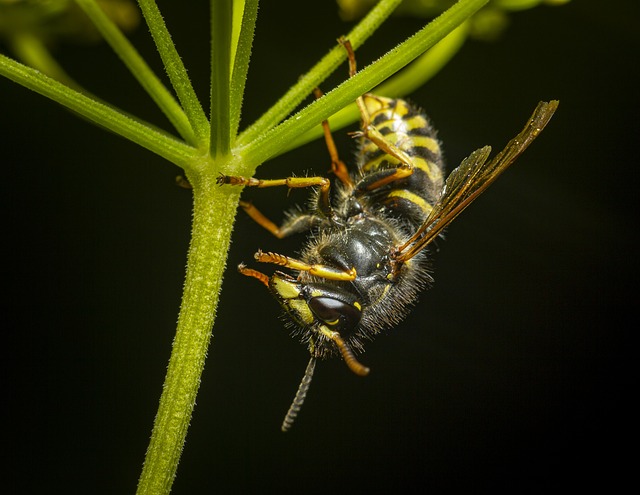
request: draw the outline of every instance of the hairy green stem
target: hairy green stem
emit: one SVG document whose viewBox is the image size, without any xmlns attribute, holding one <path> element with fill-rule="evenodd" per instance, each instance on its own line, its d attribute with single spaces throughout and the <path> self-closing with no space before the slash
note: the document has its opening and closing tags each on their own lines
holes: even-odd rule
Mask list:
<svg viewBox="0 0 640 495">
<path fill-rule="evenodd" d="M 255 167 L 286 149 L 289 143 L 348 104 L 354 101 L 361 95 L 369 91 L 390 76 L 407 65 L 446 36 L 488 2 L 488 0 L 461 0 L 411 37 L 334 89 L 298 112 L 282 123 L 265 134 L 263 138 L 253 141 L 241 150 L 236 150 L 236 154 L 242 155 L 247 167 L 243 174 L 252 174 Z"/>
<path fill-rule="evenodd" d="M 244 145 L 256 139 L 281 122 L 304 99 L 346 59 L 346 54 L 343 48 L 336 45 L 308 72 L 299 79 L 297 83 L 264 114 L 254 123 L 241 133 L 238 139 L 239 145 Z M 347 36 L 354 48 L 361 46 L 372 33 L 376 30 L 401 2 L 401 0 L 381 0 L 367 15 Z"/>
<path fill-rule="evenodd" d="M 229 111 L 240 111 L 241 93 L 230 93 L 230 79 L 242 78 L 248 66 L 249 43 L 255 19 L 243 19 L 241 31 L 236 37 L 231 26 L 231 4 L 240 6 L 241 0 L 211 0 L 213 29 L 211 106 L 216 128 L 211 129 L 154 0 L 138 0 L 176 92 L 195 136 L 197 149 L 116 109 L 77 92 L 0 54 L 0 73 L 62 104 L 93 121 L 145 147 L 184 168 L 193 187 L 194 203 L 192 238 L 188 256 L 187 272 L 177 331 L 150 443 L 138 487 L 139 494 L 168 494 L 173 483 L 193 410 L 212 330 L 237 205 L 241 189 L 236 187 L 218 187 L 215 182 L 217 170 L 234 171 L 250 176 L 257 165 L 281 152 L 295 139 L 419 56 L 481 7 L 488 0 L 462 0 L 423 30 L 387 55 L 289 119 L 278 125 L 345 57 L 344 49 L 337 46 L 263 118 L 242 134 L 240 144 L 233 145 L 238 116 L 231 117 Z M 349 35 L 354 46 L 361 44 L 397 4 L 400 0 L 382 0 L 374 10 L 375 14 L 358 25 Z M 250 15 L 255 15 L 258 0 L 245 0 L 244 7 Z M 214 142 L 212 154 L 207 153 L 209 137 Z"/>
<path fill-rule="evenodd" d="M 75 0 L 91 20 L 114 51 L 124 63 L 133 75 L 162 111 L 181 136 L 188 142 L 193 145 L 197 144 L 191 125 L 184 112 L 178 103 L 156 75 L 114 22 L 107 16 L 95 0 Z"/>
<path fill-rule="evenodd" d="M 242 13 L 237 41 L 235 35 L 233 47 L 236 53 L 232 52 L 233 68 L 230 89 L 230 101 L 231 135 L 236 137 L 238 130 L 240 119 L 242 104 L 249 64 L 257 16 L 258 4 L 258 0 L 236 0 L 233 5 L 234 25 L 234 29 L 236 24 L 236 18 L 240 17 L 239 11 L 242 7 Z"/>
<path fill-rule="evenodd" d="M 191 83 L 183 63 L 172 40 L 163 18 L 154 0 L 137 0 L 151 33 L 172 85 L 193 129 L 200 146 L 205 146 L 209 136 L 209 122 Z"/>
<path fill-rule="evenodd" d="M 211 110 L 210 145 L 210 155 L 215 158 L 228 155 L 231 147 L 230 88 L 231 54 L 232 19 L 232 0 L 211 0 L 210 4 L 211 12 L 211 80 L 210 106 Z"/>
<path fill-rule="evenodd" d="M 394 76 L 373 89 L 374 93 L 393 98 L 405 96 L 421 86 L 437 73 L 459 50 L 467 38 L 469 29 L 468 22 L 465 22 L 413 62 Z M 357 121 L 360 116 L 356 103 L 352 103 L 343 108 L 328 119 L 331 128 L 334 132 Z M 321 137 L 323 132 L 322 126 L 316 126 L 289 143 L 286 148 L 282 150 L 283 153 Z"/>
<path fill-rule="evenodd" d="M 212 330 L 237 204 L 241 189 L 233 187 L 219 187 L 215 182 L 215 177 L 208 175 L 189 175 L 194 191 L 194 208 L 192 236 L 189 252 L 186 278 L 176 335 L 151 439 L 138 487 L 137 494 L 165 494 L 169 493 L 178 465 L 193 410 Z"/>
<path fill-rule="evenodd" d="M 197 155 L 197 150 L 163 131 L 156 129 L 153 125 L 127 115 L 115 107 L 102 103 L 74 90 L 55 80 L 0 53 L 0 74 L 61 104 L 93 122 L 126 138 L 161 156 L 179 166 L 190 169 Z"/>
</svg>

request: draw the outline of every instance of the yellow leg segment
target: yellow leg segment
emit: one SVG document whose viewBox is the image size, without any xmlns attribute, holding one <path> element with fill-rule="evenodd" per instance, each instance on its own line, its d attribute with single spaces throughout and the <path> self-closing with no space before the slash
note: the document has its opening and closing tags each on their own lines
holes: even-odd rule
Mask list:
<svg viewBox="0 0 640 495">
<path fill-rule="evenodd" d="M 352 134 L 356 137 L 363 137 L 373 142 L 376 146 L 387 154 L 399 160 L 403 166 L 399 170 L 405 170 L 398 176 L 389 176 L 387 181 L 375 187 L 379 187 L 389 182 L 403 178 L 412 174 L 413 170 L 413 163 L 411 158 L 406 153 L 390 142 L 372 125 L 369 113 L 363 98 L 361 95 L 356 101 L 361 117 L 361 131 Z M 355 54 L 349 40 L 342 38 L 339 41 L 344 47 L 348 54 L 350 78 L 357 73 Z"/>
<path fill-rule="evenodd" d="M 332 280 L 343 281 L 354 281 L 357 275 L 354 267 L 347 271 L 340 270 L 329 266 L 317 264 L 308 264 L 284 255 L 274 253 L 258 251 L 255 255 L 255 259 L 259 262 L 270 263 L 296 270 L 308 272 L 312 275 Z"/>
<path fill-rule="evenodd" d="M 322 177 L 290 177 L 283 179 L 259 179 L 251 177 L 250 178 L 239 176 L 229 176 L 221 174 L 217 179 L 217 183 L 221 185 L 223 184 L 263 188 L 268 187 L 274 187 L 285 186 L 291 188 L 301 188 L 318 186 L 322 189 L 327 189 L 331 186 L 329 179 Z"/>
</svg>

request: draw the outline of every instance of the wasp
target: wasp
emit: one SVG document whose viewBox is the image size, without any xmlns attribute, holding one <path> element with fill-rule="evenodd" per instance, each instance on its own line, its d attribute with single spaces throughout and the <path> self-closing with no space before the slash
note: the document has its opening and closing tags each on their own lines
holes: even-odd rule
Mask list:
<svg viewBox="0 0 640 495">
<path fill-rule="evenodd" d="M 361 118 L 358 166 L 352 171 L 340 160 L 327 122 L 323 122 L 325 138 L 331 159 L 334 181 L 324 177 L 295 177 L 273 180 L 221 175 L 217 183 L 253 187 L 314 188 L 315 194 L 307 211 L 293 211 L 279 227 L 250 203 L 241 200 L 240 206 L 258 223 L 279 238 L 306 231 L 309 236 L 298 258 L 258 250 L 254 260 L 287 268 L 290 273 L 277 270 L 271 276 L 241 264 L 238 268 L 241 274 L 257 279 L 267 287 L 284 310 L 285 320 L 309 351 L 310 359 L 297 392 L 282 424 L 282 431 L 289 430 L 298 414 L 308 392 L 317 360 L 339 355 L 353 373 L 364 377 L 370 370 L 356 358 L 366 343 L 383 330 L 396 326 L 404 317 L 418 296 L 432 281 L 429 269 L 428 247 L 458 215 L 486 189 L 531 143 L 548 123 L 558 105 L 558 101 L 540 102 L 522 131 L 490 160 L 490 146 L 476 150 L 445 178 L 442 151 L 433 126 L 422 112 L 404 100 L 366 94 L 356 100 Z M 348 53 L 350 77 L 356 73 L 355 55 L 348 40 L 340 40 Z"/>
</svg>

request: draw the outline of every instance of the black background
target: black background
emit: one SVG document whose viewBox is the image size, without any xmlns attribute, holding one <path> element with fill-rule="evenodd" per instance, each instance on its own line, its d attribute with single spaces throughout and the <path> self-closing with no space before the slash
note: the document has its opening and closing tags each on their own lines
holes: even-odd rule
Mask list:
<svg viewBox="0 0 640 495">
<path fill-rule="evenodd" d="M 279 309 L 261 285 L 238 275 L 233 268 L 259 248 L 291 254 L 302 244 L 299 238 L 278 242 L 243 216 L 238 217 L 213 341 L 173 493 L 382 493 L 391 490 L 453 492 L 460 490 L 530 493 L 620 487 L 631 474 L 634 442 L 629 397 L 635 395 L 635 348 L 630 341 L 638 305 L 637 286 L 638 82 L 638 7 L 636 1 L 576 1 L 559 8 L 542 7 L 513 15 L 510 28 L 498 43 L 470 42 L 436 78 L 410 97 L 432 116 L 451 166 L 484 143 L 500 147 L 520 129 L 539 99 L 562 100 L 552 123 L 513 168 L 451 226 L 435 262 L 436 283 L 405 322 L 370 345 L 361 360 L 373 369 L 365 380 L 351 374 L 340 361 L 320 363 L 302 414 L 290 434 L 278 429 L 306 365 L 307 351 L 287 334 L 277 316 Z M 3 484 L 14 494 L 59 490 L 87 493 L 132 493 L 136 487 L 163 380 L 178 311 L 190 225 L 191 194 L 174 186 L 177 169 L 152 154 L 82 121 L 54 104 L 4 79 L 0 80 L 3 226 L 3 316 L 4 464 L 11 469 Z M 245 125 L 259 116 L 350 27 L 339 20 L 333 2 L 262 2 L 242 119 Z M 165 126 L 162 116 L 106 46 L 63 46 L 57 54 L 68 71 L 93 92 L 139 116 Z M 164 2 L 159 3 L 200 95 L 207 100 L 207 2 Z M 283 178 L 293 171 L 323 173 L 329 165 L 323 143 L 318 141 L 266 164 L 258 175 Z M 420 27 L 421 21 L 395 18 L 357 53 L 364 66 Z M 275 220 L 287 205 L 305 200 L 306 193 L 246 192 Z M 162 73 L 144 27 L 132 39 Z M 343 157 L 349 159 L 353 145 L 343 131 L 336 134 Z M 347 77 L 343 66 L 328 85 Z"/>
</svg>

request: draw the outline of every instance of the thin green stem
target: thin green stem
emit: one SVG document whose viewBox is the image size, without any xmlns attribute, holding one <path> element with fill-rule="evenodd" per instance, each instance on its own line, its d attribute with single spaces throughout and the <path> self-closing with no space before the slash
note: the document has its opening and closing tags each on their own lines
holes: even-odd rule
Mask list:
<svg viewBox="0 0 640 495">
<path fill-rule="evenodd" d="M 230 128 L 231 136 L 235 137 L 237 135 L 241 113 L 242 103 L 252 46 L 258 7 L 258 0 L 238 0 L 234 2 L 234 19 L 236 16 L 236 10 L 240 8 L 242 3 L 243 12 L 240 30 L 236 46 L 230 89 L 230 113 L 231 123 Z"/>
<path fill-rule="evenodd" d="M 183 110 L 170 92 L 166 88 L 118 27 L 104 12 L 95 0 L 76 0 L 76 2 L 91 20 L 114 51 L 121 59 L 133 75 L 166 116 L 181 136 L 188 142 L 193 145 L 197 144 L 192 127 Z"/>
<path fill-rule="evenodd" d="M 137 0 L 152 36 L 172 85 L 194 131 L 199 147 L 206 145 L 209 135 L 209 122 L 191 83 L 185 68 L 168 31 L 161 14 L 154 0 Z"/>
<path fill-rule="evenodd" d="M 59 103 L 92 121 L 144 147 L 183 168 L 192 168 L 197 154 L 196 150 L 187 144 L 143 121 L 134 119 L 114 107 L 108 106 L 72 89 L 34 69 L 25 66 L 0 53 L 0 74 Z"/>
<path fill-rule="evenodd" d="M 231 147 L 230 96 L 231 47 L 232 25 L 232 0 L 211 0 L 210 4 L 211 14 L 211 102 L 210 156 L 219 157 L 228 155 Z"/>
<path fill-rule="evenodd" d="M 150 443 L 147 452 L 137 491 L 138 495 L 157 494 L 168 494 L 176 474 L 181 452 L 184 445 L 193 410 L 212 330 L 232 228 L 241 188 L 216 186 L 215 176 L 188 176 L 194 188 L 194 206 L 192 238 L 188 256 L 187 272 L 177 331 Z"/>
<path fill-rule="evenodd" d="M 443 38 L 489 1 L 487 0 L 461 0 L 431 22 L 417 33 L 399 45 L 375 62 L 365 68 L 330 92 L 295 114 L 284 122 L 267 133 L 264 138 L 253 142 L 235 152 L 244 157 L 246 169 L 243 174 L 253 174 L 255 167 L 286 149 L 290 142 L 348 104 L 354 101 L 359 96 L 369 91 L 391 75 L 411 62 Z"/>
<path fill-rule="evenodd" d="M 346 59 L 345 49 L 336 45 L 308 72 L 300 78 L 296 84 L 262 116 L 238 136 L 238 145 L 245 145 L 254 140 L 281 122 L 288 115 L 324 80 Z M 361 46 L 392 12 L 400 4 L 401 0 L 381 0 L 347 36 L 354 48 Z"/>
<path fill-rule="evenodd" d="M 374 93 L 390 97 L 401 97 L 409 94 L 420 87 L 442 69 L 460 49 L 467 38 L 469 30 L 469 22 L 465 22 L 397 74 L 373 89 Z M 340 110 L 329 118 L 330 127 L 334 132 L 355 122 L 359 119 L 360 115 L 356 104 L 352 103 Z M 323 132 L 322 127 L 318 125 L 294 140 L 290 141 L 286 148 L 282 150 L 283 153 L 321 137 Z"/>
</svg>

